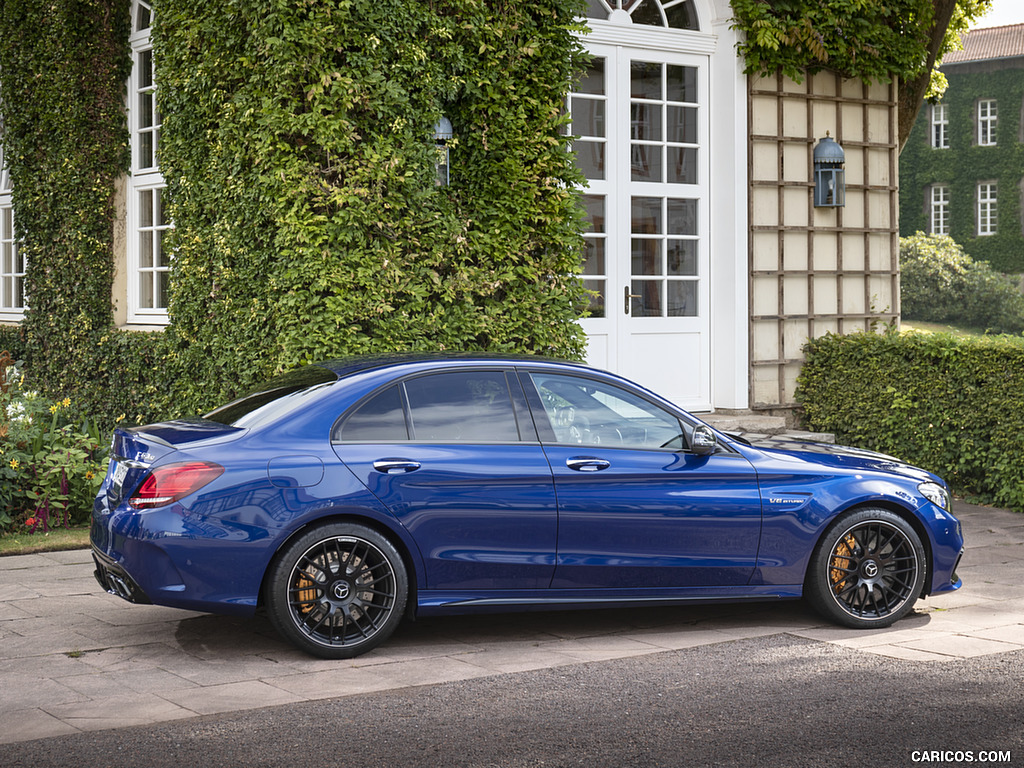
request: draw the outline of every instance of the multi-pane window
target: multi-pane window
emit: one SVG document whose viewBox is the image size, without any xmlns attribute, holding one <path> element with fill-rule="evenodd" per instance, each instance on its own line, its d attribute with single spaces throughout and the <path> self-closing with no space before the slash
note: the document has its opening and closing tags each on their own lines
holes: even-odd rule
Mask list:
<svg viewBox="0 0 1024 768">
<path fill-rule="evenodd" d="M 9 174 L 3 159 L 2 147 L 0 149 L 0 319 L 17 320 L 23 316 L 25 307 L 24 284 L 26 269 L 25 257 L 20 253 L 14 229 L 14 215 Z"/>
<path fill-rule="evenodd" d="M 948 235 L 950 224 L 950 189 L 948 185 L 936 184 L 930 187 L 930 233 L 937 235 Z"/>
<path fill-rule="evenodd" d="M 977 102 L 977 144 L 981 146 L 994 146 L 997 142 L 996 138 L 997 116 L 997 102 L 993 99 L 983 99 Z"/>
<path fill-rule="evenodd" d="M 167 319 L 167 292 L 170 267 L 170 255 L 164 248 L 164 234 L 171 225 L 164 212 L 165 183 L 159 167 L 158 153 L 162 121 L 158 107 L 153 54 L 150 32 L 153 16 L 152 4 L 143 0 L 134 0 L 131 38 L 133 67 L 129 85 L 129 121 L 131 132 L 132 166 L 131 185 L 128 195 L 129 242 L 128 253 L 129 284 L 128 289 L 129 321 L 140 323 L 165 323 Z"/>
<path fill-rule="evenodd" d="M 977 190 L 977 232 L 979 236 L 995 235 L 997 231 L 997 184 L 993 182 L 978 183 Z"/>
<path fill-rule="evenodd" d="M 936 104 L 931 107 L 930 133 L 931 139 L 931 146 L 935 148 L 949 148 L 948 131 L 948 116 L 947 105 L 943 104 Z"/>
</svg>

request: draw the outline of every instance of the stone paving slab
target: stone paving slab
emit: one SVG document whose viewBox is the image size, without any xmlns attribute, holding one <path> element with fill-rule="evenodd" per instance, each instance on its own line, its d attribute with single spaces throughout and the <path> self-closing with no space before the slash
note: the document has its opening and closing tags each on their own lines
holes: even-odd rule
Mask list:
<svg viewBox="0 0 1024 768">
<path fill-rule="evenodd" d="M 86 731 L 155 723 L 203 715 L 678 650 L 767 635 L 788 634 L 900 660 L 941 663 L 958 658 L 995 655 L 1024 648 L 1024 516 L 1004 510 L 956 504 L 968 542 L 960 573 L 966 584 L 960 591 L 919 601 L 914 613 L 888 629 L 859 631 L 828 624 L 801 602 L 430 618 L 405 625 L 382 647 L 351 661 L 329 661 L 308 657 L 280 639 L 264 617 L 245 618 L 216 616 L 154 606 L 134 606 L 99 591 L 92 576 L 92 559 L 86 550 L 0 558 L 0 719 L 4 724 L 0 742 L 21 741 Z"/>
</svg>

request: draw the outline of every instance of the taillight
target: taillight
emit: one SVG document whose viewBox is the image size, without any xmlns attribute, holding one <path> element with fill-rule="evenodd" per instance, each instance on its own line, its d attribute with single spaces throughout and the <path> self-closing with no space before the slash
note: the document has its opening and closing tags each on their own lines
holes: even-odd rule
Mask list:
<svg viewBox="0 0 1024 768">
<path fill-rule="evenodd" d="M 203 487 L 218 477 L 225 471 L 223 466 L 210 462 L 194 461 L 166 465 L 156 468 L 149 473 L 129 500 L 129 505 L 138 509 L 146 509 L 173 503 Z"/>
</svg>

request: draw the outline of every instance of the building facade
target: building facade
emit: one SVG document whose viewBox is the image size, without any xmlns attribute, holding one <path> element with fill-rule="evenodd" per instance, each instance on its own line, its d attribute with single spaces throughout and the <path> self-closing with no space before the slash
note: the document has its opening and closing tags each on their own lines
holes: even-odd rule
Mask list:
<svg viewBox="0 0 1024 768">
<path fill-rule="evenodd" d="M 589 0 L 583 45 L 594 58 L 568 100 L 577 162 L 588 181 L 582 193 L 586 214 L 584 282 L 594 293 L 590 315 L 581 321 L 588 338 L 588 362 L 636 379 L 693 411 L 790 409 L 806 339 L 825 333 L 865 330 L 898 317 L 897 154 L 895 86 L 868 86 L 823 72 L 798 83 L 783 77 L 748 77 L 736 52 L 737 37 L 728 0 Z M 114 317 L 120 328 L 158 330 L 169 322 L 167 285 L 173 279 L 172 256 L 163 246 L 164 235 L 173 224 L 164 214 L 165 181 L 159 165 L 160 131 L 159 88 L 153 76 L 152 21 L 159 8 L 143 0 L 132 0 L 132 65 L 126 107 L 131 139 L 131 174 L 120 181 L 115 235 Z M 2 228 L 16 216 L 0 187 L 0 322 L 18 322 L 30 297 L 21 296 L 24 273 L 12 227 Z M 813 206 L 813 146 L 826 135 L 834 136 L 846 153 L 846 205 L 840 209 Z"/>
<path fill-rule="evenodd" d="M 964 36 L 964 49 L 947 54 L 941 66 L 949 85 L 940 102 L 923 106 L 899 162 L 903 186 L 900 226 L 902 236 L 922 232 L 953 237 L 974 259 L 989 261 L 995 269 L 1009 273 L 1024 273 L 1024 217 L 1020 200 L 1024 176 L 1024 24 L 973 30 Z"/>
</svg>

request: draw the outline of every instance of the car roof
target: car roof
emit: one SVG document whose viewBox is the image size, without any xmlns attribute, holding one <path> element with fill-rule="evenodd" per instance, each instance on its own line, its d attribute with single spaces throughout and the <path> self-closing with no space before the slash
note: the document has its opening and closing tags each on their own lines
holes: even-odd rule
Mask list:
<svg viewBox="0 0 1024 768">
<path fill-rule="evenodd" d="M 390 367 L 409 366 L 425 363 L 461 363 L 471 365 L 477 363 L 491 365 L 504 365 L 513 366 L 534 363 L 551 363 L 589 369 L 589 366 L 576 362 L 546 356 L 523 354 L 503 354 L 476 352 L 457 353 L 447 352 L 411 352 L 347 357 L 320 362 L 315 364 L 331 371 L 341 378 L 365 371 Z"/>
</svg>

